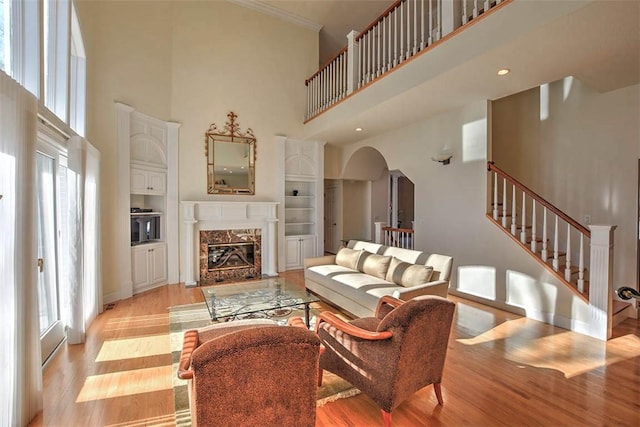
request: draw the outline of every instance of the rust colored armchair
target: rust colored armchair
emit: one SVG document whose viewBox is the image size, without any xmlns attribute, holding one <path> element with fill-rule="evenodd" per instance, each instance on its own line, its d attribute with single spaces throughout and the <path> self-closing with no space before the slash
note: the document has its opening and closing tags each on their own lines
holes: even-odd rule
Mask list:
<svg viewBox="0 0 640 427">
<path fill-rule="evenodd" d="M 185 332 L 183 347 L 178 369 L 178 377 L 188 381 L 192 426 L 270 426 L 311 427 L 315 426 L 318 364 L 320 341 L 314 333 L 305 328 L 286 326 L 278 326 L 274 323 L 237 321 Z"/>
<path fill-rule="evenodd" d="M 429 384 L 433 384 L 439 405 L 443 403 L 441 389 L 442 375 L 455 306 L 450 300 L 436 296 L 420 296 L 405 302 L 386 295 L 378 303 L 375 317 L 360 318 L 347 323 L 328 311 L 320 314 L 316 330 L 325 347 L 320 359 L 319 381 L 322 382 L 322 370 L 327 369 L 348 381 L 367 395 L 381 408 L 384 425 L 391 426 L 391 412 L 415 392 Z"/>
</svg>

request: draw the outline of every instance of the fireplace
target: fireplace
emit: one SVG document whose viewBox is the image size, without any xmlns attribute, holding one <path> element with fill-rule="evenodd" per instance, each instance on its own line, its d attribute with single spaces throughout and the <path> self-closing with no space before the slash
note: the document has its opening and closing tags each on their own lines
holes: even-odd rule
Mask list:
<svg viewBox="0 0 640 427">
<path fill-rule="evenodd" d="M 248 243 L 208 244 L 208 271 L 254 267 L 254 242 Z"/>
<path fill-rule="evenodd" d="M 248 280 L 261 277 L 261 229 L 231 229 L 227 230 L 200 230 L 200 284 L 204 286 L 224 282 Z"/>
<path fill-rule="evenodd" d="M 213 284 L 220 279 L 225 280 L 236 277 L 241 278 L 252 276 L 259 278 L 263 276 L 277 276 L 277 202 L 235 201 L 181 201 L 184 230 L 184 246 L 181 255 L 183 262 L 181 279 L 187 287 L 209 284 Z M 208 244 L 243 243 L 254 242 L 254 266 L 251 272 L 249 267 L 208 271 Z M 211 235 L 202 240 L 202 232 L 221 233 L 217 235 Z"/>
</svg>

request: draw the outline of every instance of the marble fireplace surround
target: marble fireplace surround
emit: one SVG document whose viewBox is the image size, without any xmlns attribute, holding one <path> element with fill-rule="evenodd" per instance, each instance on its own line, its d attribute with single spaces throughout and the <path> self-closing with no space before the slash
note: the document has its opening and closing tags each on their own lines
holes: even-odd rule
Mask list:
<svg viewBox="0 0 640 427">
<path fill-rule="evenodd" d="M 200 231 L 213 230 L 261 229 L 261 275 L 277 276 L 277 234 L 276 230 L 277 216 L 277 202 L 233 202 L 211 201 L 181 201 L 185 235 L 183 253 L 184 282 L 186 286 L 197 286 L 200 278 Z"/>
</svg>

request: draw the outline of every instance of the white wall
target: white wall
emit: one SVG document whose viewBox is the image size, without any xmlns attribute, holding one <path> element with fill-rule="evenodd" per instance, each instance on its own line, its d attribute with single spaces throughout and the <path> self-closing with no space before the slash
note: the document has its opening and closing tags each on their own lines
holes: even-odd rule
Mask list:
<svg viewBox="0 0 640 427">
<path fill-rule="evenodd" d="M 371 212 L 370 227 L 371 237 L 375 238 L 375 222 L 388 222 L 389 190 L 389 182 L 390 178 L 388 170 L 385 170 L 379 179 L 371 182 Z"/>
<path fill-rule="evenodd" d="M 636 85 L 606 93 L 598 93 L 575 79 L 568 78 L 493 102 L 493 159 L 498 166 L 578 221 L 586 225 L 585 216 L 590 215 L 592 224 L 615 224 L 614 287 L 635 285 L 637 264 L 636 249 L 638 180 L 638 142 L 640 138 L 640 86 Z"/>
<path fill-rule="evenodd" d="M 364 140 L 344 148 L 343 165 L 358 148 L 369 146 L 379 150 L 386 160 L 390 170 L 399 169 L 415 184 L 416 249 L 432 253 L 448 254 L 454 257 L 454 271 L 450 292 L 568 328 L 572 324 L 584 324 L 589 316 L 584 304 L 486 218 L 486 199 L 487 103 L 481 102 L 425 120 L 398 130 Z M 452 148 L 454 155 L 451 165 L 444 166 L 429 159 L 443 146 Z"/>
<path fill-rule="evenodd" d="M 103 280 L 105 296 L 118 291 L 116 223 L 117 195 L 117 144 L 114 100 L 121 101 L 148 115 L 180 123 L 179 200 L 282 200 L 282 148 L 276 147 L 274 135 L 297 133 L 303 126 L 305 98 L 304 80 L 315 71 L 318 61 L 318 38 L 315 32 L 225 1 L 80 1 L 78 8 L 87 50 L 88 78 L 88 137 L 102 153 L 102 228 Z M 236 112 L 241 130 L 251 127 L 257 139 L 256 196 L 207 196 L 206 163 L 204 152 L 204 133 L 213 122 L 222 127 L 230 110 Z"/>
</svg>

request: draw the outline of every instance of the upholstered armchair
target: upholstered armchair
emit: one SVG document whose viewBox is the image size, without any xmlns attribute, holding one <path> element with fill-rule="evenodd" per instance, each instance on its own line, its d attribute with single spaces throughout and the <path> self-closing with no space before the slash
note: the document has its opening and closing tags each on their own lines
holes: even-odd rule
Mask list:
<svg viewBox="0 0 640 427">
<path fill-rule="evenodd" d="M 320 341 L 315 333 L 303 327 L 281 326 L 269 322 L 236 321 L 185 332 L 183 347 L 178 369 L 178 377 L 188 381 L 192 426 L 287 426 L 294 427 L 315 426 L 318 364 Z"/>
<path fill-rule="evenodd" d="M 381 408 L 384 425 L 391 426 L 391 412 L 414 392 L 433 383 L 439 405 L 443 403 L 441 389 L 442 375 L 455 306 L 450 300 L 437 296 L 420 296 L 405 302 L 387 295 L 379 301 L 374 317 L 360 318 L 347 323 L 328 311 L 320 314 L 316 330 L 325 347 L 320 359 L 319 384 L 322 380 L 322 370 L 327 369 L 348 381 L 367 395 Z"/>
</svg>

